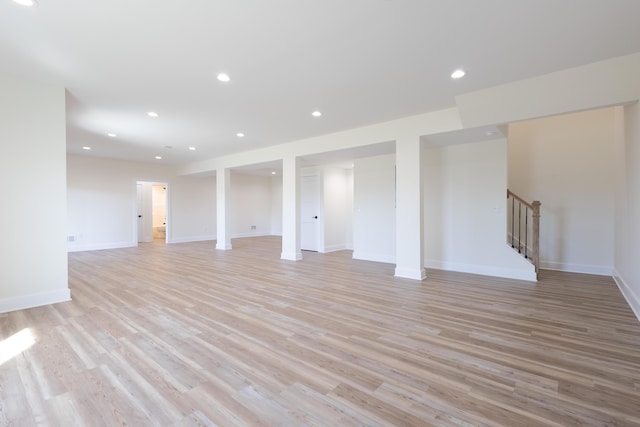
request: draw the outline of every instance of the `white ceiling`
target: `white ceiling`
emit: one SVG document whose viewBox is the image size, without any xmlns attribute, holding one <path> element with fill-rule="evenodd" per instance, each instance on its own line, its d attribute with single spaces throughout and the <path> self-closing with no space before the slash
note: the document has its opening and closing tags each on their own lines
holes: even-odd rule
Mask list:
<svg viewBox="0 0 640 427">
<path fill-rule="evenodd" d="M 27 8 L 6 0 L 0 0 L 0 71 L 66 87 L 68 152 L 150 162 L 182 163 L 309 137 L 453 106 L 457 94 L 617 56 L 640 51 L 639 0 L 257 0 L 197 0 L 193 1 L 145 0 L 38 0 L 38 8 Z M 465 79 L 453 81 L 448 75 L 459 66 L 468 71 Z M 227 85 L 216 80 L 217 72 L 228 72 L 232 80 Z M 309 115 L 315 108 L 324 112 L 320 119 Z M 158 119 L 147 118 L 147 111 L 158 111 Z M 242 140 L 235 136 L 238 131 L 247 134 Z M 115 132 L 118 138 L 108 138 L 107 132 Z M 88 153 L 81 146 L 92 146 Z"/>
</svg>

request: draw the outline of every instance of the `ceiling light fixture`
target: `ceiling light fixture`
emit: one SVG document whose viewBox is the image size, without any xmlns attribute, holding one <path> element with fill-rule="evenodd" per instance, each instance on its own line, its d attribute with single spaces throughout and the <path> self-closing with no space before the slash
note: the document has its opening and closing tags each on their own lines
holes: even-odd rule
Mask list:
<svg viewBox="0 0 640 427">
<path fill-rule="evenodd" d="M 83 146 L 83 148 L 82 146 L 83 150 L 91 150 L 91 147 L 87 146 Z"/>
<path fill-rule="evenodd" d="M 150 117 L 156 118 L 158 117 L 158 113 L 151 111 L 146 114 Z"/>
<path fill-rule="evenodd" d="M 160 156 L 155 156 L 155 159 L 160 160 L 163 158 Z"/>
<path fill-rule="evenodd" d="M 460 69 L 457 69 L 459 70 L 455 70 L 451 75 L 451 78 L 456 79 L 462 78 L 466 74 L 464 70 Z"/>
<path fill-rule="evenodd" d="M 36 1 L 34 0 L 12 0 L 16 3 L 24 6 L 31 7 L 35 7 L 38 5 Z"/>
<path fill-rule="evenodd" d="M 245 134 L 241 132 L 239 132 L 235 135 L 240 138 L 241 138 L 245 136 Z"/>
<path fill-rule="evenodd" d="M 113 133 L 109 133 L 106 135 L 112 138 L 118 137 L 117 136 L 117 134 Z"/>
<path fill-rule="evenodd" d="M 191 151 L 195 151 L 196 149 L 197 148 L 192 146 L 187 148 Z"/>
<path fill-rule="evenodd" d="M 221 73 L 217 75 L 217 79 L 222 82 L 228 82 L 231 80 L 229 76 L 225 73 Z"/>
<path fill-rule="evenodd" d="M 272 175 L 276 175 L 277 173 L 274 171 L 271 172 Z"/>
<path fill-rule="evenodd" d="M 313 117 L 318 117 L 322 116 L 322 113 L 320 111 L 316 110 L 311 113 Z"/>
</svg>

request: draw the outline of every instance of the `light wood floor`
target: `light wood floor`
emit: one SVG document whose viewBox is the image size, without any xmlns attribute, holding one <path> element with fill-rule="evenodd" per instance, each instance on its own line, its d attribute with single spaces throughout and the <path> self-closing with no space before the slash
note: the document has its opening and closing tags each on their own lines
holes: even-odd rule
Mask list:
<svg viewBox="0 0 640 427">
<path fill-rule="evenodd" d="M 69 254 L 71 302 L 0 315 L 0 338 L 6 338 L 28 327 L 37 338 L 34 346 L 0 366 L 0 425 L 102 426 L 295 425 L 341 426 L 418 425 L 493 426 L 640 425 L 640 325 L 610 278 L 543 271 L 538 284 L 429 270 L 429 278 L 422 283 L 393 278 L 393 265 L 351 260 L 351 252 L 325 254 L 305 253 L 303 262 L 281 261 L 279 238 L 234 239 L 232 251 L 215 251 L 213 242 L 166 245 L 154 242 L 135 248 Z"/>
</svg>

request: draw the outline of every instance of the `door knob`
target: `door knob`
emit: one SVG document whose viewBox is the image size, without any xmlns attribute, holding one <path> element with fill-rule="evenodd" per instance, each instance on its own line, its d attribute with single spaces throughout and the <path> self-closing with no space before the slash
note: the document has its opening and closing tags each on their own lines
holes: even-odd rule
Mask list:
<svg viewBox="0 0 640 427">
<path fill-rule="evenodd" d="M 318 216 L 317 215 L 312 218 L 317 219 L 318 219 Z"/>
</svg>

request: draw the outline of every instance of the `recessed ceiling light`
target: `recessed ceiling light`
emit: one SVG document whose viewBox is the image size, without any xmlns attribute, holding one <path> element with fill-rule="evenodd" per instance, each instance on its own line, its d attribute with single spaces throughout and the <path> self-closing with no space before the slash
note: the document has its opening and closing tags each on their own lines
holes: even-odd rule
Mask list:
<svg viewBox="0 0 640 427">
<path fill-rule="evenodd" d="M 217 75 L 217 79 L 222 82 L 228 82 L 231 80 L 229 76 L 225 73 L 221 73 Z"/>
<path fill-rule="evenodd" d="M 150 117 L 156 118 L 157 116 L 158 118 L 158 113 L 151 111 L 146 114 Z"/>
<path fill-rule="evenodd" d="M 245 134 L 241 132 L 239 132 L 235 135 L 240 138 L 241 138 L 245 136 Z"/>
<path fill-rule="evenodd" d="M 16 3 L 25 6 L 31 7 L 35 7 L 37 6 L 37 2 L 34 0 L 12 0 Z"/>
<path fill-rule="evenodd" d="M 271 172 L 272 175 L 276 175 L 277 173 L 274 171 Z"/>
<path fill-rule="evenodd" d="M 456 79 L 462 78 L 466 74 L 464 70 L 460 69 L 457 69 L 459 70 L 455 70 L 451 75 L 451 78 Z"/>
<path fill-rule="evenodd" d="M 196 147 L 190 146 L 192 147 L 188 147 L 189 150 L 194 151 L 196 150 Z"/>
<path fill-rule="evenodd" d="M 313 117 L 318 117 L 322 116 L 322 113 L 320 111 L 316 110 L 317 111 L 313 111 L 312 114 Z"/>
<path fill-rule="evenodd" d="M 155 156 L 155 159 L 160 160 L 163 158 L 160 156 Z"/>
<path fill-rule="evenodd" d="M 83 148 L 82 146 L 83 150 L 91 150 L 91 147 L 87 146 L 83 146 Z"/>
<path fill-rule="evenodd" d="M 117 134 L 113 133 L 108 133 L 107 135 L 110 137 L 114 138 L 117 137 Z"/>
</svg>

